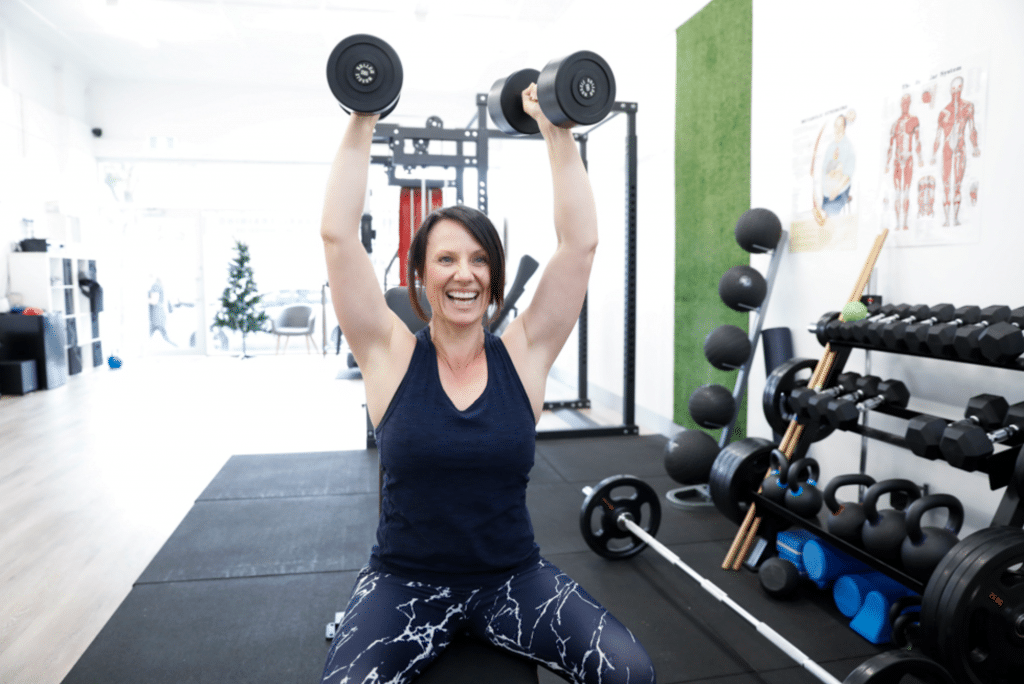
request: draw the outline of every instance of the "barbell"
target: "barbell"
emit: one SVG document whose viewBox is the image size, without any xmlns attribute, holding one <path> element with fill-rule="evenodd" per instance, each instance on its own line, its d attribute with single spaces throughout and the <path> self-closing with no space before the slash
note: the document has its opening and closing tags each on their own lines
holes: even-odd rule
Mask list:
<svg viewBox="0 0 1024 684">
<path fill-rule="evenodd" d="M 841 682 L 771 627 L 755 617 L 714 584 L 700 575 L 654 537 L 661 520 L 659 499 L 654 489 L 638 478 L 628 475 L 616 475 L 603 480 L 594 487 L 582 488 L 585 498 L 581 511 L 580 525 L 585 541 L 598 554 L 610 559 L 630 558 L 649 546 L 671 563 L 685 572 L 710 594 L 738 614 L 767 639 L 810 673 L 826 684 L 898 684 L 907 674 L 916 677 L 924 684 L 955 684 L 952 678 L 937 662 L 906 651 L 892 651 L 879 654 L 866 660 Z M 627 495 L 614 493 L 625 488 L 633 492 Z M 600 520 L 600 528 L 594 529 L 595 520 Z"/>
</svg>

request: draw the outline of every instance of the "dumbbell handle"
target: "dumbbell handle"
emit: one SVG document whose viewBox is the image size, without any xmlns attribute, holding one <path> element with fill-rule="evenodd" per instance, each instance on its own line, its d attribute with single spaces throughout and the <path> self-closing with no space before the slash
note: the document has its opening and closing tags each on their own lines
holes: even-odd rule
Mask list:
<svg viewBox="0 0 1024 684">
<path fill-rule="evenodd" d="M 1020 426 L 1012 424 L 986 434 L 989 440 L 995 443 L 1000 443 L 1010 438 L 1022 429 Z"/>
<path fill-rule="evenodd" d="M 863 411 L 870 411 L 888 402 L 889 398 L 882 393 L 857 404 L 857 409 Z"/>
</svg>

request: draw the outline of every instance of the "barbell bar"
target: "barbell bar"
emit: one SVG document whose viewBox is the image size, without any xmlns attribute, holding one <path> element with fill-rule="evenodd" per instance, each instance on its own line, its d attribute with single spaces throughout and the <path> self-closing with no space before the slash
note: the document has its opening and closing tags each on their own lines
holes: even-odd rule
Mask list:
<svg viewBox="0 0 1024 684">
<path fill-rule="evenodd" d="M 729 607 L 749 623 L 760 633 L 802 667 L 826 684 L 843 684 L 770 626 L 758 619 L 729 597 L 727 593 L 695 571 L 680 558 L 636 523 L 631 513 L 625 511 L 614 518 L 620 530 L 627 531 L 645 543 L 671 563 L 685 572 L 699 584 L 704 590 Z M 595 489 L 591 487 L 584 487 L 582 491 L 585 497 L 591 497 Z M 602 503 L 614 511 L 614 504 L 608 501 L 606 497 L 602 497 Z M 598 485 L 599 490 L 603 485 Z"/>
</svg>

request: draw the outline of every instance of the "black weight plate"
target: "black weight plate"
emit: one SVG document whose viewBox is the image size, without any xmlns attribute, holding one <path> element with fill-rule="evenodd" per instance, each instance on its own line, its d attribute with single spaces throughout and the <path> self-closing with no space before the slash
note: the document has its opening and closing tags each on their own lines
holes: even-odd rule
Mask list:
<svg viewBox="0 0 1024 684">
<path fill-rule="evenodd" d="M 770 456 L 775 445 L 766 439 L 758 438 L 747 438 L 729 444 L 720 451 L 714 462 L 709 480 L 709 492 L 717 509 L 729 519 L 738 524 L 742 523 L 754 494 L 759 490 L 770 466 Z"/>
<path fill-rule="evenodd" d="M 398 55 L 390 45 L 381 39 L 367 34 L 357 34 L 344 39 L 332 51 L 327 63 L 327 79 L 332 92 L 345 111 L 372 114 L 379 114 L 394 109 L 401 91 L 404 71 Z"/>
<path fill-rule="evenodd" d="M 544 114 L 554 124 L 561 127 L 570 127 L 574 124 L 589 125 L 599 123 L 608 115 L 614 105 L 616 89 L 614 76 L 610 67 L 604 59 L 591 51 L 580 51 L 548 63 L 541 72 L 538 82 L 538 100 Z"/>
<path fill-rule="evenodd" d="M 540 71 L 533 69 L 523 69 L 495 82 L 487 97 L 487 106 L 490 117 L 499 130 L 509 135 L 530 135 L 539 133 L 539 126 L 536 120 L 525 112 L 522 106 L 522 92 L 539 79 Z"/>
<path fill-rule="evenodd" d="M 624 559 L 637 554 L 648 546 L 645 542 L 618 525 L 618 517 L 625 512 L 631 514 L 633 521 L 651 536 L 656 535 L 661 519 L 660 503 L 657 493 L 650 485 L 631 475 L 616 475 L 604 479 L 594 487 L 584 501 L 581 509 L 580 526 L 582 536 L 590 548 L 603 557 L 615 560 Z M 624 487 L 634 490 L 629 496 L 613 496 L 613 490 Z M 600 528 L 594 529 L 594 514 L 597 509 L 601 509 Z M 650 513 L 645 517 L 643 509 L 646 504 Z M 620 540 L 628 540 L 624 545 Z"/>
<path fill-rule="evenodd" d="M 1014 529 L 1010 534 L 998 536 L 980 546 L 962 562 L 947 585 L 934 628 L 936 652 L 957 681 L 979 684 L 1007 684 L 1020 681 L 1024 666 L 1024 624 L 1021 620 L 1024 609 L 1024 572 L 1020 569 L 1024 558 L 1024 530 Z"/>
<path fill-rule="evenodd" d="M 774 369 L 767 378 L 762 398 L 762 403 L 765 417 L 775 433 L 784 434 L 787 430 L 791 421 L 786 403 L 791 392 L 799 387 L 806 387 L 818 362 L 812 359 L 799 357 L 785 361 Z M 805 437 L 814 442 L 820 441 L 832 433 L 835 429 L 825 421 L 820 421 L 812 434 L 805 427 Z M 810 375 L 804 372 L 810 369 Z"/>
<path fill-rule="evenodd" d="M 843 680 L 843 684 L 901 684 L 906 676 L 917 678 L 909 680 L 925 684 L 955 684 L 954 680 L 944 668 L 934 661 L 921 655 L 905 650 L 891 650 L 871 657 L 860 665 Z"/>
</svg>

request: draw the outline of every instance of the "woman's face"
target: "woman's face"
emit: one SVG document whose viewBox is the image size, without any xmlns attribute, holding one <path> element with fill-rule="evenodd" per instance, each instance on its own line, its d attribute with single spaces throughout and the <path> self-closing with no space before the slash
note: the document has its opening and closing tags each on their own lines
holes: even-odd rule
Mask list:
<svg viewBox="0 0 1024 684">
<path fill-rule="evenodd" d="M 443 319 L 455 324 L 480 324 L 490 303 L 490 268 L 486 251 L 460 223 L 444 218 L 432 228 L 428 237 L 424 270 L 424 287 L 435 318 L 440 315 Z"/>
</svg>

